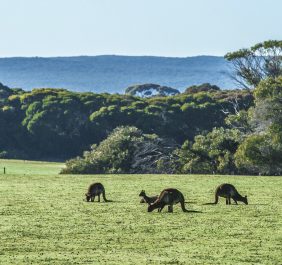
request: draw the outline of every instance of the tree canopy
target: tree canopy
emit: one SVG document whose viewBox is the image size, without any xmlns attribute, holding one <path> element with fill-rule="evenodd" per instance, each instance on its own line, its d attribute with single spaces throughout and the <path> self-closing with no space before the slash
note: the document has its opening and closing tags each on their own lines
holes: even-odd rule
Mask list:
<svg viewBox="0 0 282 265">
<path fill-rule="evenodd" d="M 241 49 L 237 51 L 228 53 L 224 57 L 231 62 L 234 68 L 234 75 L 232 76 L 237 83 L 242 87 L 246 88 L 255 87 L 264 79 L 268 77 L 276 78 L 282 74 L 282 41 L 274 40 L 269 40 L 255 45 L 247 49 Z"/>
</svg>

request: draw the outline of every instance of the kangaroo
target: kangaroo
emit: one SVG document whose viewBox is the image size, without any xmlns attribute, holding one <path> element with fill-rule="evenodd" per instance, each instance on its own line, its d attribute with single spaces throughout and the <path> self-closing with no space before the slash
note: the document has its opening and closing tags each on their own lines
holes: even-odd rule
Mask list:
<svg viewBox="0 0 282 265">
<path fill-rule="evenodd" d="M 184 212 L 188 212 L 187 208 L 186 210 L 185 207 L 185 200 L 183 194 L 178 190 L 173 188 L 169 188 L 163 190 L 156 201 L 152 204 L 148 206 L 148 212 L 152 212 L 153 210 L 158 209 L 158 212 L 161 212 L 163 208 L 167 205 L 168 205 L 168 212 L 173 212 L 173 205 L 179 203 L 181 204 L 182 211 Z"/>
<path fill-rule="evenodd" d="M 105 195 L 105 190 L 104 186 L 100 183 L 94 183 L 90 185 L 86 194 L 85 193 L 86 199 L 86 201 L 89 202 L 89 201 L 94 202 L 95 198 L 95 196 L 98 196 L 98 202 L 100 202 L 100 196 L 102 193 L 103 199 L 106 202 L 108 202 Z"/>
<path fill-rule="evenodd" d="M 233 185 L 229 184 L 220 184 L 222 185 L 218 186 L 215 192 L 215 200 L 214 204 L 217 204 L 218 202 L 219 197 L 223 197 L 226 198 L 226 204 L 229 205 L 231 204 L 231 198 L 234 200 L 235 204 L 238 204 L 237 201 L 241 201 L 247 205 L 248 205 L 248 201 L 247 196 L 244 197 L 240 195 L 236 188 Z"/>
<path fill-rule="evenodd" d="M 141 203 L 145 203 L 149 204 L 149 205 L 153 203 L 157 200 L 158 196 L 159 195 L 151 196 L 152 197 L 147 196 L 144 190 L 142 190 L 139 195 L 141 197 L 143 197 L 140 202 Z"/>
</svg>

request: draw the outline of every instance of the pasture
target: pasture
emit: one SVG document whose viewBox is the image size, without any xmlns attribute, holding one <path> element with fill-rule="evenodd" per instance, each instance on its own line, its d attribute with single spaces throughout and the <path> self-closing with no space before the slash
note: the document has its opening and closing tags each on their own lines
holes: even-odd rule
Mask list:
<svg viewBox="0 0 282 265">
<path fill-rule="evenodd" d="M 219 176 L 193 175 L 57 175 L 63 164 L 0 160 L 0 231 L 1 235 L 0 264 L 153 264 L 260 264 L 279 265 L 282 260 L 282 177 Z M 183 213 L 178 205 L 174 206 L 174 213 L 168 213 L 166 207 L 161 214 L 156 211 L 147 214 L 147 205 L 139 203 L 138 193 L 144 188 L 149 195 L 157 194 L 165 187 L 176 187 L 185 195 L 187 209 L 201 211 L 201 213 Z M 225 205 L 225 200 L 221 198 L 218 205 L 202 205 L 214 201 L 214 191 L 217 185 L 225 182 L 232 183 L 242 195 L 248 195 L 250 205 Z M 88 184 L 99 181 L 105 185 L 107 198 L 114 201 L 107 203 L 87 203 L 83 201 Z M 7 167 L 7 174 L 3 175 L 3 166 Z"/>
</svg>

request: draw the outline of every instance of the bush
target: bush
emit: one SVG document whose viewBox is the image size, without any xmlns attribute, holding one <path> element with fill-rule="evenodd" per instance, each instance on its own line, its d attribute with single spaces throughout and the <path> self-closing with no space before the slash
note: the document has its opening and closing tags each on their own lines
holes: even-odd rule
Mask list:
<svg viewBox="0 0 282 265">
<path fill-rule="evenodd" d="M 0 159 L 8 158 L 8 152 L 6 151 L 0 151 Z"/>
<path fill-rule="evenodd" d="M 135 127 L 118 127 L 104 140 L 98 145 L 93 145 L 90 151 L 84 152 L 83 158 L 79 157 L 66 161 L 66 167 L 60 172 L 63 174 L 90 174 L 107 173 L 111 174 L 128 173 L 165 173 L 171 170 L 172 167 L 167 166 L 171 159 L 171 155 L 176 147 L 173 142 L 163 139 L 162 139 L 155 135 L 146 135 L 140 130 Z M 166 164 L 166 167 L 162 165 Z"/>
</svg>

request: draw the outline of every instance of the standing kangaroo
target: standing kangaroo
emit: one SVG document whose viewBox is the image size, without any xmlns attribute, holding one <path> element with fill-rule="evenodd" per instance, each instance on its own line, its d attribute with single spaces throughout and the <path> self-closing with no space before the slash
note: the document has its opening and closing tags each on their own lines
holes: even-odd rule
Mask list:
<svg viewBox="0 0 282 265">
<path fill-rule="evenodd" d="M 168 212 L 173 212 L 173 205 L 179 203 L 181 204 L 182 211 L 184 212 L 188 212 L 189 211 L 185 209 L 185 200 L 183 194 L 178 190 L 173 188 L 169 188 L 163 190 L 156 201 L 152 204 L 148 206 L 148 212 L 152 212 L 153 210 L 158 209 L 159 212 L 161 212 L 163 208 L 167 205 L 168 205 Z"/>
<path fill-rule="evenodd" d="M 105 190 L 104 186 L 100 183 L 94 183 L 90 185 L 86 194 L 85 193 L 86 199 L 86 201 L 89 202 L 89 201 L 94 202 L 95 198 L 95 196 L 98 196 L 98 202 L 100 202 L 100 195 L 102 194 L 103 199 L 106 203 L 108 200 L 106 198 L 105 194 Z"/>
<path fill-rule="evenodd" d="M 158 195 L 152 196 L 151 197 L 147 196 L 144 190 L 142 190 L 139 195 L 141 197 L 143 197 L 140 202 L 141 203 L 145 203 L 149 204 L 149 205 L 153 203 L 158 199 Z"/>
<path fill-rule="evenodd" d="M 244 197 L 240 195 L 236 188 L 233 185 L 229 184 L 222 184 L 216 188 L 215 195 L 215 202 L 212 204 L 217 204 L 218 202 L 219 197 L 222 197 L 226 198 L 226 204 L 229 205 L 231 204 L 231 197 L 234 201 L 236 205 L 237 203 L 237 201 L 241 201 L 247 205 L 248 205 L 248 203 L 247 196 Z"/>
</svg>

